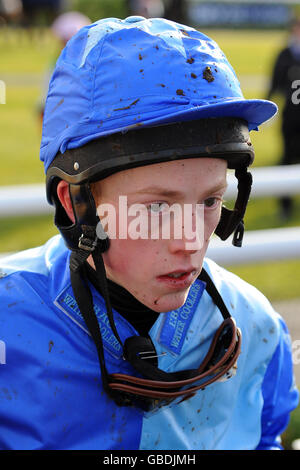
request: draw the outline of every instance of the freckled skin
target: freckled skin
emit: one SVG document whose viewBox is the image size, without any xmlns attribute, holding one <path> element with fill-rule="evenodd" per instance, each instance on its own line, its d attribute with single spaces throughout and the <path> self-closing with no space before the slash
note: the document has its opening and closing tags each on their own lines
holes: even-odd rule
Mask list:
<svg viewBox="0 0 300 470">
<path fill-rule="evenodd" d="M 204 242 L 196 244 L 192 249 L 187 247 L 187 239 L 164 239 L 111 239 L 109 250 L 103 254 L 107 277 L 125 288 L 140 301 L 145 305 L 158 312 L 166 312 L 180 307 L 186 300 L 191 284 L 190 282 L 178 289 L 171 289 L 163 283 L 158 282 L 158 277 L 191 265 L 195 270 L 194 281 L 201 271 L 204 258 L 210 238 L 219 221 L 221 209 L 221 201 L 216 209 L 205 212 L 204 221 Z M 168 198 L 166 202 L 170 205 L 174 203 L 185 204 L 197 204 L 202 203 L 203 197 L 209 197 L 207 191 L 218 184 L 226 184 L 226 175 L 227 165 L 225 161 L 220 159 L 200 158 L 184 160 L 184 164 L 180 160 L 131 169 L 114 174 L 93 185 L 93 192 L 97 206 L 102 203 L 109 203 L 115 206 L 118 221 L 118 207 L 119 195 L 127 195 L 128 205 L 135 203 L 145 203 L 150 200 L 161 201 L 167 199 L 156 196 L 145 196 L 143 189 L 154 184 L 164 189 L 181 191 L 180 201 Z M 94 263 L 89 259 L 90 265 Z"/>
</svg>

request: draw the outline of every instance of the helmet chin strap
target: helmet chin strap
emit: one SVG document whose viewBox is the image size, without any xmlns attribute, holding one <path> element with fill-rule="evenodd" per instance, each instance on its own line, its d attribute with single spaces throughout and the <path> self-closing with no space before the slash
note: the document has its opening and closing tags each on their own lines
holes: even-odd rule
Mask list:
<svg viewBox="0 0 300 470">
<path fill-rule="evenodd" d="M 114 322 L 113 313 L 109 297 L 105 267 L 100 246 L 101 244 L 97 245 L 96 238 L 89 238 L 92 232 L 85 230 L 84 236 L 81 240 L 81 247 L 77 250 L 71 252 L 69 265 L 70 269 L 71 284 L 76 301 L 82 316 L 90 333 L 97 350 L 98 357 L 103 385 L 106 392 L 113 397 L 117 404 L 121 404 L 119 401 L 118 395 L 109 388 L 109 375 L 105 363 L 103 343 L 102 337 L 97 317 L 94 310 L 93 299 L 84 271 L 84 266 L 89 256 L 92 255 L 95 266 L 99 284 L 101 287 L 106 307 L 106 311 L 110 326 L 117 340 L 123 349 L 122 342 L 120 338 Z"/>
<path fill-rule="evenodd" d="M 94 342 L 96 346 L 97 350 L 103 385 L 106 392 L 111 394 L 109 386 L 109 375 L 107 371 L 104 356 L 104 351 L 102 337 L 98 321 L 94 310 L 92 294 L 88 285 L 84 271 L 84 267 L 90 254 L 92 256 L 95 266 L 99 284 L 102 289 L 106 307 L 107 316 L 112 330 L 118 342 L 123 346 L 115 325 L 112 309 L 109 297 L 105 267 L 102 255 L 109 247 L 109 238 L 98 239 L 96 229 L 99 222 L 94 199 L 91 192 L 89 184 L 83 184 L 81 185 L 69 185 L 69 191 L 75 218 L 75 224 L 71 227 L 76 227 L 76 232 L 80 228 L 81 235 L 77 241 L 77 245 L 68 246 L 71 248 L 70 263 L 69 261 L 71 283 L 76 302 Z M 118 395 L 114 398 L 118 403 Z M 67 226 L 64 230 L 68 230 Z"/>
<path fill-rule="evenodd" d="M 71 251 L 70 262 L 70 270 L 73 276 L 76 276 L 76 281 L 81 277 L 81 281 L 85 277 L 83 271 L 84 266 L 89 256 L 92 255 L 98 280 L 99 285 L 101 285 L 105 302 L 106 303 L 107 313 L 111 328 L 116 338 L 122 347 L 122 341 L 121 341 L 115 326 L 111 304 L 110 304 L 106 273 L 105 267 L 102 255 L 101 243 L 97 244 L 97 240 L 102 241 L 97 238 L 95 228 L 84 226 L 84 232 L 79 243 L 79 249 Z M 78 292 L 78 283 L 76 283 L 77 290 Z M 91 235 L 95 235 L 95 237 L 91 237 Z"/>
<path fill-rule="evenodd" d="M 235 366 L 240 351 L 241 335 L 219 293 L 205 271 L 201 273 L 200 278 L 206 282 L 207 291 L 222 314 L 224 321 L 217 331 L 212 342 L 209 352 L 198 369 L 190 369 L 169 373 L 162 370 L 152 363 L 141 359 L 139 354 L 153 352 L 154 347 L 150 338 L 137 336 L 128 337 L 123 345 L 116 328 L 109 296 L 106 274 L 101 250 L 91 237 L 86 244 L 87 232 L 85 230 L 84 243 L 80 249 L 72 252 L 70 258 L 70 274 L 72 287 L 77 304 L 96 347 L 104 390 L 119 406 L 128 406 L 134 403 L 144 410 L 149 410 L 160 399 L 164 399 L 167 403 L 178 398 L 182 400 L 193 396 L 195 392 L 218 380 Z M 109 374 L 105 361 L 102 336 L 94 307 L 93 298 L 84 273 L 84 264 L 91 253 L 105 302 L 107 315 L 112 331 L 122 348 L 124 357 L 141 376 L 141 378 L 124 374 Z M 224 337 L 224 357 L 213 358 L 223 341 Z M 89 236 L 93 233 L 88 229 Z"/>
<path fill-rule="evenodd" d="M 236 202 L 233 210 L 230 210 L 223 206 L 219 223 L 214 233 L 219 236 L 222 240 L 226 240 L 232 233 L 234 233 L 232 242 L 234 246 L 241 247 L 242 245 L 244 230 L 244 224 L 243 220 L 250 195 L 252 184 L 252 174 L 247 171 L 247 168 L 243 168 L 235 170 L 235 175 L 238 181 L 238 192 Z"/>
<path fill-rule="evenodd" d="M 152 383 L 157 382 L 160 388 L 166 382 L 177 383 L 177 391 L 173 393 L 172 390 L 165 392 L 144 390 L 140 393 L 143 397 L 147 396 L 153 399 L 152 392 L 156 396 L 168 396 L 174 394 L 185 397 L 189 396 L 187 390 L 180 391 L 184 385 L 203 378 L 200 372 L 202 369 L 184 371 L 171 374 L 160 370 L 149 362 L 138 360 L 139 350 L 146 351 L 153 348 L 150 338 L 135 337 L 127 338 L 124 344 L 120 338 L 115 323 L 109 296 L 106 273 L 102 254 L 109 248 L 109 239 L 100 240 L 97 236 L 96 228 L 99 221 L 94 200 L 88 183 L 79 185 L 70 184 L 69 189 L 75 217 L 75 223 L 72 227 L 80 228 L 81 234 L 76 246 L 72 246 L 70 261 L 70 269 L 71 283 L 76 301 L 87 327 L 96 346 L 104 389 L 115 401 L 119 405 L 127 405 L 132 402 L 119 392 L 122 388 L 126 391 L 140 392 L 133 377 L 134 385 L 122 385 L 123 378 L 121 377 L 121 384 L 116 383 L 116 378 L 109 374 L 106 368 L 102 336 L 97 318 L 94 310 L 93 299 L 84 271 L 84 266 L 89 256 L 92 256 L 106 306 L 107 316 L 113 333 L 123 349 L 124 357 L 138 372 L 145 376 L 146 387 L 152 387 Z M 236 176 L 238 180 L 238 195 L 233 211 L 223 208 L 221 219 L 217 228 L 218 234 L 224 240 L 235 230 L 234 242 L 237 246 L 241 246 L 242 238 L 242 219 L 244 215 L 251 189 L 252 178 L 246 169 L 236 170 Z M 229 321 L 230 315 L 220 296 L 204 271 L 205 281 L 209 287 L 208 292 L 220 310 L 224 318 Z M 212 379 L 205 384 L 210 383 L 217 379 Z M 202 386 L 196 387 L 192 390 L 198 390 Z M 208 371 L 202 373 L 207 377 Z"/>
</svg>

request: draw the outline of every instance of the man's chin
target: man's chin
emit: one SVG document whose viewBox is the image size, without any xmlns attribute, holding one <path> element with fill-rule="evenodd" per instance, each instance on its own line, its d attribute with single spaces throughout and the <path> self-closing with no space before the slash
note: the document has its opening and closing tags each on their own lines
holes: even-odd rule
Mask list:
<svg viewBox="0 0 300 470">
<path fill-rule="evenodd" d="M 189 293 L 190 287 L 183 291 L 168 293 L 155 300 L 151 308 L 158 313 L 164 313 L 168 312 L 172 310 L 176 310 L 184 305 Z"/>
</svg>

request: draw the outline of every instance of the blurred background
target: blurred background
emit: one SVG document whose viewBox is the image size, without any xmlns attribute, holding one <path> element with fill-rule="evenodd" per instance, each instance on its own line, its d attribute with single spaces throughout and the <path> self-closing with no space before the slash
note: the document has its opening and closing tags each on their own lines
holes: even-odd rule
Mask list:
<svg viewBox="0 0 300 470">
<path fill-rule="evenodd" d="M 245 248 L 239 252 L 238 248 L 219 246 L 216 239 L 212 241 L 210 256 L 262 291 L 286 320 L 292 336 L 296 382 L 300 385 L 300 151 L 300 24 L 300 1 L 245 1 L 157 0 L 0 0 L 0 224 L 0 254 L 14 252 L 42 244 L 57 231 L 53 224 L 52 210 L 45 204 L 43 167 L 39 160 L 39 148 L 42 125 L 43 106 L 49 80 L 56 60 L 66 41 L 82 26 L 104 17 L 125 17 L 131 15 L 150 17 L 162 16 L 197 28 L 217 41 L 236 71 L 246 98 L 270 98 L 278 104 L 279 112 L 275 118 L 261 126 L 259 132 L 251 132 L 256 155 L 253 171 L 255 185 L 246 216 Z M 297 447 L 296 439 L 300 439 L 300 412 L 298 408 L 292 415 L 288 429 L 284 436 L 285 448 Z M 229 203 L 233 196 L 231 191 L 228 196 Z"/>
</svg>

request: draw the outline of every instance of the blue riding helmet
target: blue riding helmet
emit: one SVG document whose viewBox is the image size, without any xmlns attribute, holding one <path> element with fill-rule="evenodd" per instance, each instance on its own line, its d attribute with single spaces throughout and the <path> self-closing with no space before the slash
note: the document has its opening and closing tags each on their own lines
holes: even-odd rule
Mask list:
<svg viewBox="0 0 300 470">
<path fill-rule="evenodd" d="M 249 130 L 256 129 L 259 125 L 273 116 L 277 109 L 274 103 L 264 100 L 253 99 L 247 100 L 243 97 L 238 80 L 233 69 L 215 41 L 195 29 L 164 19 L 157 18 L 129 17 L 124 20 L 113 18 L 104 19 L 82 28 L 68 43 L 58 59 L 50 84 L 45 110 L 40 156 L 46 171 L 58 152 L 64 153 L 68 149 L 79 148 L 91 140 L 119 132 L 125 132 L 132 129 L 175 122 L 197 120 L 204 118 L 233 117 L 241 118 L 247 121 Z"/>
</svg>

